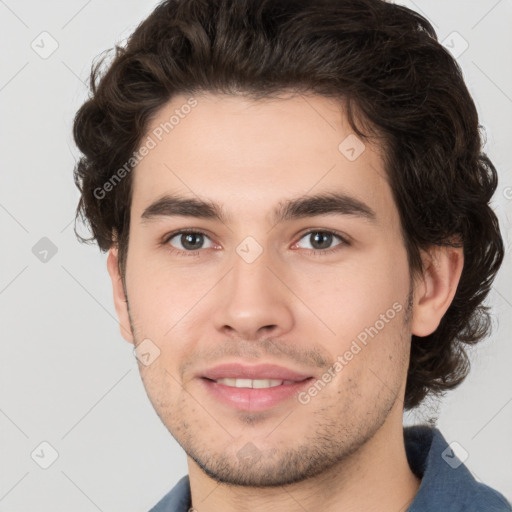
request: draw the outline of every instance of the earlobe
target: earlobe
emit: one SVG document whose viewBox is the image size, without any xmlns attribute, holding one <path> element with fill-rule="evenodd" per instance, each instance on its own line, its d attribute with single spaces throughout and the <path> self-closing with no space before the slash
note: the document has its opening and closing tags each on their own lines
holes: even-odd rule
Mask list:
<svg viewBox="0 0 512 512">
<path fill-rule="evenodd" d="M 107 268 L 112 282 L 114 303 L 119 321 L 120 330 L 121 334 L 126 341 L 133 344 L 134 342 L 133 334 L 131 328 L 128 310 L 128 305 L 125 294 L 123 283 L 119 269 L 118 249 L 114 247 L 109 250 L 107 261 Z"/>
<path fill-rule="evenodd" d="M 423 268 L 422 278 L 418 279 L 415 287 L 413 312 L 411 328 L 414 335 L 419 336 L 428 336 L 436 330 L 442 318 L 448 309 L 455 295 L 463 267 L 463 249 L 445 246 L 439 247 L 437 246 L 422 254 Z"/>
</svg>

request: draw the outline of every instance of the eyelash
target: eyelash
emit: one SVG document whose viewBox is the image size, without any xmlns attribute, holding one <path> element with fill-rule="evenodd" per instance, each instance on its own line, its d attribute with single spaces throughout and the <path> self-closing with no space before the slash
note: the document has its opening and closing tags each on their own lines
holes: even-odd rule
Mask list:
<svg viewBox="0 0 512 512">
<path fill-rule="evenodd" d="M 351 245 L 347 238 L 347 237 L 336 231 L 332 230 L 313 229 L 303 233 L 298 240 L 299 241 L 306 236 L 314 233 L 331 234 L 335 236 L 341 240 L 342 242 L 332 248 L 323 250 L 317 249 L 309 249 L 309 254 L 315 256 L 324 256 L 340 250 L 345 246 Z M 161 244 L 167 247 L 170 252 L 179 256 L 187 256 L 191 257 L 198 256 L 201 249 L 194 251 L 184 251 L 170 246 L 169 241 L 176 236 L 182 234 L 201 234 L 209 238 L 208 234 L 198 228 L 193 230 L 179 230 L 171 233 L 165 236 Z"/>
</svg>

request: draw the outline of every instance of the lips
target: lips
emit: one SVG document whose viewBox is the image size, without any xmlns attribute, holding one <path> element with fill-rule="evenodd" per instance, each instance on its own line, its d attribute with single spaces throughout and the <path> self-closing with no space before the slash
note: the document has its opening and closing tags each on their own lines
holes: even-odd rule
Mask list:
<svg viewBox="0 0 512 512">
<path fill-rule="evenodd" d="M 268 364 L 262 364 L 251 366 L 245 365 L 238 363 L 226 363 L 206 370 L 199 376 L 216 381 L 220 379 L 236 379 L 259 380 L 274 380 L 298 382 L 313 376 L 293 370 L 278 365 Z"/>
<path fill-rule="evenodd" d="M 265 411 L 296 396 L 309 382 L 313 377 L 310 375 L 277 365 L 263 364 L 252 366 L 233 363 L 219 365 L 204 371 L 197 376 L 209 395 L 217 401 L 236 410 L 248 412 Z"/>
</svg>

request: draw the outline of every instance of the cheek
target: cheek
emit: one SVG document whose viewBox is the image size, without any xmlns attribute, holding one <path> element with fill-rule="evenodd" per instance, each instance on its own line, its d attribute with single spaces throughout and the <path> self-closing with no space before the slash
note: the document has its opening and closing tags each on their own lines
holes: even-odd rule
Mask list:
<svg viewBox="0 0 512 512">
<path fill-rule="evenodd" d="M 201 295 L 205 285 L 199 279 L 190 279 L 186 272 L 182 272 L 178 269 L 173 269 L 160 258 L 151 258 L 135 251 L 130 256 L 127 267 L 127 289 L 132 319 L 142 326 L 148 331 L 140 334 L 146 336 L 152 335 L 160 339 L 164 335 L 190 310 Z"/>
<path fill-rule="evenodd" d="M 409 274 L 407 260 L 405 251 L 386 251 L 381 248 L 373 254 L 369 254 L 364 258 L 355 259 L 348 265 L 323 276 L 317 275 L 318 288 L 323 292 L 315 295 L 316 301 L 311 308 L 315 307 L 323 321 L 334 331 L 335 335 L 325 339 L 326 343 L 322 343 L 331 353 L 332 360 L 340 362 L 337 369 L 341 368 L 336 388 L 341 389 L 348 389 L 351 385 L 355 386 L 354 392 L 371 404 L 380 397 L 389 394 L 390 390 L 397 391 L 401 383 L 407 361 L 409 346 L 405 341 L 407 337 L 404 333 L 404 318 L 409 290 Z"/>
<path fill-rule="evenodd" d="M 297 293 L 337 335 L 341 339 L 347 341 L 374 324 L 380 320 L 381 315 L 385 315 L 385 319 L 394 318 L 396 313 L 406 308 L 406 301 L 409 290 L 409 271 L 405 250 L 386 251 L 382 246 L 359 257 L 352 258 L 336 267 L 323 267 L 314 272 L 309 271 L 307 280 L 303 277 L 295 282 Z"/>
</svg>

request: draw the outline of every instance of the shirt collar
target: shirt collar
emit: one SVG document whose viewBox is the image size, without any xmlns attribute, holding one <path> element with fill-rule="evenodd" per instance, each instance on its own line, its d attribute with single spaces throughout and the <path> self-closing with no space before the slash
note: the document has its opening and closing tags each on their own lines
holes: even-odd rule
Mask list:
<svg viewBox="0 0 512 512">
<path fill-rule="evenodd" d="M 483 510 L 497 512 L 512 512 L 510 505 L 500 493 L 482 483 L 477 482 L 469 471 L 457 457 L 439 430 L 425 425 L 417 425 L 404 428 L 404 440 L 407 459 L 411 469 L 421 480 L 420 487 L 407 512 L 461 512 L 471 510 Z M 184 475 L 175 486 L 150 512 L 188 512 L 191 507 L 191 497 L 189 477 Z"/>
</svg>

